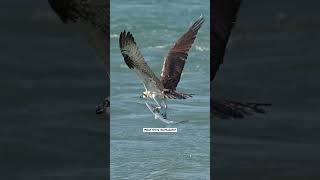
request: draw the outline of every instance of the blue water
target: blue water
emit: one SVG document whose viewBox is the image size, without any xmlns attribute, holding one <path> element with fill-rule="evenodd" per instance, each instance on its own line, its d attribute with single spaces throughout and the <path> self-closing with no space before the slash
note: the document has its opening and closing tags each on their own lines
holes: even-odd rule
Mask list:
<svg viewBox="0 0 320 180">
<path fill-rule="evenodd" d="M 111 179 L 120 179 L 209 179 L 210 159 L 209 150 L 210 143 L 209 102 L 210 90 L 209 83 L 209 49 L 210 45 L 209 38 L 209 1 L 202 1 L 198 0 L 192 1 L 152 1 L 148 0 L 138 1 L 125 1 L 111 1 L 110 47 L 111 69 Z M 126 30 L 132 33 L 145 59 L 155 74 L 159 77 L 164 57 L 174 43 L 187 29 L 190 23 L 202 14 L 206 21 L 201 29 L 189 55 L 178 90 L 196 94 L 193 98 L 186 100 L 168 100 L 168 117 L 175 121 L 189 120 L 188 123 L 168 126 L 155 119 L 144 104 L 146 101 L 139 98 L 144 89 L 142 85 L 132 70 L 128 69 L 119 50 L 118 39 L 121 31 Z M 143 133 L 142 129 L 149 127 L 177 127 L 179 132 L 171 134 L 153 134 Z"/>
<path fill-rule="evenodd" d="M 208 90 L 207 83 L 209 44 L 209 5 L 202 1 L 148 1 L 112 1 L 112 13 L 118 14 L 111 17 L 111 66 L 119 80 L 112 80 L 112 93 L 111 148 L 111 174 L 113 179 L 209 179 L 209 153 Z M 31 1 L 5 0 L 0 2 L 0 40 L 0 65 L 1 96 L 0 121 L 0 169 L 1 179 L 105 179 L 106 153 L 105 119 L 95 114 L 95 106 L 106 93 L 106 81 L 103 67 L 87 44 L 87 39 L 64 25 L 52 11 L 46 1 L 40 0 Z M 217 96 L 229 99 L 272 102 L 273 106 L 267 109 L 268 114 L 254 116 L 240 121 L 226 121 L 214 119 L 214 154 L 215 178 L 220 179 L 319 179 L 320 175 L 317 169 L 320 160 L 319 151 L 319 112 L 320 104 L 318 79 L 319 75 L 319 39 L 320 23 L 318 7 L 319 1 L 271 0 L 267 1 L 245 1 L 240 9 L 239 20 L 230 40 L 224 64 L 217 76 L 215 90 Z M 124 29 L 130 30 L 134 35 L 141 50 L 152 69 L 159 75 L 163 57 L 175 40 L 186 28 L 191 21 L 201 14 L 205 15 L 206 21 L 200 30 L 187 62 L 179 90 L 197 94 L 192 99 L 185 101 L 169 101 L 169 116 L 176 120 L 190 120 L 189 123 L 177 125 L 178 133 L 168 135 L 142 134 L 142 127 L 166 127 L 162 123 L 154 119 L 139 96 L 143 90 L 142 86 L 131 70 L 127 69 L 120 54 L 117 43 L 119 33 Z"/>
</svg>

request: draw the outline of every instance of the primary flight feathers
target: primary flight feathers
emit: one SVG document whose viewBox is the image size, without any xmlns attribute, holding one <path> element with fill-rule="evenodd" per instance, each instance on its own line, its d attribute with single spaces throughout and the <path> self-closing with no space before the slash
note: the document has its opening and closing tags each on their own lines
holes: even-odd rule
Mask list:
<svg viewBox="0 0 320 180">
<path fill-rule="evenodd" d="M 107 34 L 108 26 L 109 26 L 108 21 L 108 13 L 109 1 L 105 0 L 48 0 L 48 1 L 52 8 L 59 16 L 64 23 L 86 23 L 90 24 L 94 26 L 102 31 Z"/>
<path fill-rule="evenodd" d="M 213 28 L 213 32 L 211 36 L 212 40 L 211 72 L 211 83 L 213 83 L 217 72 L 220 66 L 223 62 L 226 47 L 232 30 L 236 21 L 239 8 L 242 0 L 216 0 L 213 6 L 212 14 L 213 22 L 212 26 Z M 212 111 L 214 116 L 222 118 L 242 118 L 246 116 L 251 115 L 255 113 L 264 113 L 265 111 L 259 107 L 271 105 L 268 103 L 245 103 L 236 101 L 222 100 L 224 101 L 218 100 L 213 96 L 211 97 Z"/>
<path fill-rule="evenodd" d="M 96 55 L 103 62 L 104 68 L 106 72 L 107 77 L 109 80 L 109 45 L 108 41 L 109 35 L 109 0 L 47 0 L 52 8 L 64 23 L 72 25 L 76 27 L 75 29 L 84 32 L 88 38 L 89 43 L 95 51 Z M 105 98 L 102 104 L 97 107 L 96 113 L 105 113 L 109 114 L 109 98 Z M 107 85 L 109 86 L 109 82 Z"/>
<path fill-rule="evenodd" d="M 214 23 L 212 24 L 213 28 L 213 35 L 212 47 L 211 67 L 214 69 L 211 69 L 211 79 L 212 81 L 215 77 L 216 73 L 223 62 L 223 60 L 225 53 L 226 46 L 228 42 L 231 32 L 232 28 L 233 28 L 236 21 L 237 15 L 241 2 L 240 0 L 217 0 L 213 6 L 212 16 L 213 20 Z"/>
<path fill-rule="evenodd" d="M 89 43 L 95 51 L 97 56 L 103 61 L 107 75 L 109 72 L 109 56 L 107 52 L 109 51 L 109 47 L 107 41 L 109 34 L 109 1 L 105 0 L 48 0 L 50 5 L 64 23 L 77 25 L 78 29 L 84 32 L 88 37 Z"/>
<path fill-rule="evenodd" d="M 165 59 L 162 70 L 161 75 L 160 81 L 164 84 L 163 85 L 166 89 L 175 90 L 180 80 L 181 74 L 188 56 L 188 52 L 192 45 L 200 28 L 204 21 L 204 20 L 203 16 L 200 16 L 189 28 L 187 32 L 182 35 L 176 42 L 175 44 L 170 50 L 168 54 Z"/>
</svg>

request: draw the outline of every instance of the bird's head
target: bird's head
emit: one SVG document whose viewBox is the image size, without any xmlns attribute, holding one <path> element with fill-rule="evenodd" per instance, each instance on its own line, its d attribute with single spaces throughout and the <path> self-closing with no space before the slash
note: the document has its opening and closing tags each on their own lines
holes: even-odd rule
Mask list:
<svg viewBox="0 0 320 180">
<path fill-rule="evenodd" d="M 144 91 L 140 97 L 141 98 L 147 99 L 148 97 L 148 92 L 146 90 L 145 93 Z"/>
</svg>

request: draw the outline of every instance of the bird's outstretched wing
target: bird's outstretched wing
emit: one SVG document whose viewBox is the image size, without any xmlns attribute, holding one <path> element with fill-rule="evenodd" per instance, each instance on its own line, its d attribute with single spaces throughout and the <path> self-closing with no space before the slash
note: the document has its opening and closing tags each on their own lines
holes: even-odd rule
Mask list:
<svg viewBox="0 0 320 180">
<path fill-rule="evenodd" d="M 234 25 L 236 21 L 237 13 L 241 3 L 241 0 L 218 0 L 213 3 L 213 8 L 211 17 L 213 18 L 213 33 L 211 37 L 212 47 L 212 51 L 213 51 L 211 59 L 211 79 L 212 81 L 215 77 L 217 70 L 218 72 L 219 66 L 223 63 L 224 53 L 225 55 L 225 50 L 231 31 L 231 30 Z"/>
<path fill-rule="evenodd" d="M 99 29 L 106 34 L 108 33 L 108 15 L 109 1 L 103 0 L 48 0 L 52 8 L 58 15 L 64 23 L 81 23 L 85 24 L 86 23 L 90 24 L 96 28 Z"/>
<path fill-rule="evenodd" d="M 154 91 L 160 92 L 163 90 L 163 86 L 161 85 L 160 81 L 153 72 L 145 61 L 139 49 L 134 40 L 134 38 L 130 32 L 123 31 L 120 35 L 119 42 L 120 49 L 123 56 L 125 62 L 129 68 L 134 70 L 144 85 L 146 89 Z"/>
<path fill-rule="evenodd" d="M 245 116 L 249 116 L 254 114 L 257 113 L 265 113 L 264 109 L 261 108 L 264 106 L 269 106 L 272 104 L 268 103 L 245 103 L 234 101 L 226 101 L 228 100 L 221 101 L 213 99 L 211 99 L 211 103 L 213 108 L 213 115 L 220 118 L 226 119 L 233 118 L 233 119 L 244 118 Z"/>
<path fill-rule="evenodd" d="M 106 72 L 109 73 L 109 57 L 107 51 L 109 51 L 109 47 L 107 41 L 109 37 L 109 0 L 48 0 L 50 5 L 64 23 L 69 24 L 74 24 L 79 26 L 80 31 L 84 31 L 89 37 L 89 43 L 95 50 L 97 55 L 104 63 Z"/>
<path fill-rule="evenodd" d="M 165 89 L 169 89 L 170 90 L 175 91 L 178 84 L 180 80 L 181 74 L 183 70 L 186 60 L 188 56 L 188 52 L 192 45 L 200 28 L 204 21 L 204 20 L 203 16 L 200 16 L 189 28 L 187 32 L 182 35 L 176 42 L 175 44 L 170 50 L 168 54 L 165 58 L 161 73 L 161 77 L 160 80 L 163 85 Z"/>
</svg>

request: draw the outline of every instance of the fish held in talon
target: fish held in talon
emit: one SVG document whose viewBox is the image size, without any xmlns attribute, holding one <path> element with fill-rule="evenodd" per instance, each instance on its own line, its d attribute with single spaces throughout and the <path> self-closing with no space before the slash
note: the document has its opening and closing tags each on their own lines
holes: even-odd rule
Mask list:
<svg viewBox="0 0 320 180">
<path fill-rule="evenodd" d="M 153 113 L 155 119 L 158 119 L 163 122 L 167 124 L 169 124 L 176 123 L 173 121 L 168 120 L 166 115 L 162 113 L 160 113 L 160 109 L 161 110 L 158 106 L 154 105 L 149 105 L 151 104 L 146 103 L 146 105 L 150 111 L 152 113 Z"/>
<path fill-rule="evenodd" d="M 155 115 L 156 114 L 161 115 L 165 120 L 167 118 L 166 114 L 162 112 L 161 111 L 161 107 L 160 106 L 152 105 L 148 104 L 150 103 L 146 103 L 146 105 L 151 112 Z"/>
<path fill-rule="evenodd" d="M 188 53 L 194 41 L 199 30 L 204 22 L 204 17 L 201 15 L 198 19 L 191 24 L 186 32 L 178 39 L 165 57 L 160 77 L 160 80 L 153 72 L 144 59 L 131 32 L 124 31 L 120 33 L 119 41 L 119 45 L 121 53 L 125 62 L 129 69 L 133 70 L 141 81 L 145 89 L 143 93 L 140 97 L 150 100 L 153 100 L 157 106 L 157 107 L 152 106 L 147 103 L 146 104 L 149 109 L 155 116 L 155 118 L 167 123 L 171 123 L 174 121 L 168 121 L 166 111 L 167 113 L 167 99 L 184 99 L 191 98 L 193 94 L 185 93 L 180 92 L 176 91 L 177 86 L 180 81 L 181 75 L 188 57 Z"/>
<path fill-rule="evenodd" d="M 212 24 L 213 28 L 213 36 L 212 47 L 213 55 L 211 58 L 211 83 L 214 83 L 215 78 L 217 72 L 219 68 L 223 63 L 224 59 L 225 51 L 230 35 L 236 21 L 239 8 L 241 4 L 241 0 L 222 0 L 213 7 L 213 14 L 212 18 L 214 23 Z M 226 119 L 232 119 L 243 118 L 252 115 L 256 113 L 265 113 L 265 110 L 261 107 L 272 105 L 269 103 L 245 103 L 236 101 L 222 100 L 218 100 L 214 97 L 212 97 L 211 102 L 212 107 L 211 111 L 213 116 L 216 117 Z"/>
</svg>

